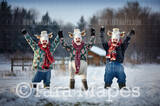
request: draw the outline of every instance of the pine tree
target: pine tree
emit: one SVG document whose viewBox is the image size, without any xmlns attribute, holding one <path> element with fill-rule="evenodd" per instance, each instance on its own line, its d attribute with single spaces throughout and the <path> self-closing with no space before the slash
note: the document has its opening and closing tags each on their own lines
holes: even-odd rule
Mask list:
<svg viewBox="0 0 160 106">
<path fill-rule="evenodd" d="M 81 17 L 78 23 L 77 22 L 78 26 L 78 27 L 81 31 L 85 29 L 86 27 L 86 23 L 83 16 L 81 16 Z"/>
<path fill-rule="evenodd" d="M 48 12 L 43 16 L 42 17 L 42 21 L 41 21 L 43 25 L 47 25 L 51 24 L 51 18 L 49 16 Z"/>
<path fill-rule="evenodd" d="M 10 42 L 8 41 L 10 41 L 9 38 L 10 33 L 11 35 L 11 30 L 7 30 L 11 28 L 12 21 L 11 6 L 9 6 L 7 1 L 3 1 L 1 2 L 0 3 L 0 46 L 1 44 L 0 48 L 0 52 L 4 52 L 9 50 L 7 50 L 7 44 L 8 46 Z"/>
</svg>

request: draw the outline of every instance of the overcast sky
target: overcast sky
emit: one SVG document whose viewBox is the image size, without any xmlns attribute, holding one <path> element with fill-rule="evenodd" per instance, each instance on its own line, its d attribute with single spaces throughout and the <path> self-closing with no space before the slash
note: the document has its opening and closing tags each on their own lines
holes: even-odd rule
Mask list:
<svg viewBox="0 0 160 106">
<path fill-rule="evenodd" d="M 53 19 L 58 21 L 63 20 L 64 24 L 65 23 L 69 22 L 74 24 L 75 26 L 82 15 L 83 15 L 86 21 L 88 21 L 90 17 L 97 12 L 102 10 L 105 8 L 112 8 L 117 9 L 125 5 L 127 1 L 135 1 L 133 0 L 6 0 L 12 7 L 13 8 L 18 6 L 19 7 L 23 7 L 27 9 L 34 8 L 39 11 L 39 16 L 38 20 L 40 20 L 42 16 L 43 15 L 47 12 L 48 12 L 50 17 Z M 146 6 L 151 7 L 153 11 L 160 11 L 160 0 L 138 0 L 141 6 Z M 1 1 L 3 0 L 0 0 Z"/>
</svg>

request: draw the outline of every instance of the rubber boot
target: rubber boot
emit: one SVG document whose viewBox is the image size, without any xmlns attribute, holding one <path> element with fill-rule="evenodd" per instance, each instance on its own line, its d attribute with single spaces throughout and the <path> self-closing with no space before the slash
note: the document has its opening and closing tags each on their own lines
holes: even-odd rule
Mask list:
<svg viewBox="0 0 160 106">
<path fill-rule="evenodd" d="M 106 84 L 105 82 L 104 88 L 107 89 L 109 87 L 111 87 L 111 84 Z"/>
<path fill-rule="evenodd" d="M 31 88 L 37 88 L 37 85 L 35 84 L 30 84 Z"/>
<path fill-rule="evenodd" d="M 48 88 L 50 88 L 50 85 L 48 85 L 44 84 L 44 88 L 50 89 Z"/>
<path fill-rule="evenodd" d="M 84 89 L 87 90 L 88 90 L 87 80 L 85 79 L 82 80 L 82 81 Z"/>
<path fill-rule="evenodd" d="M 125 82 L 124 84 L 119 84 L 119 89 L 120 89 L 126 86 Z"/>
<path fill-rule="evenodd" d="M 70 89 L 74 89 L 75 81 L 74 79 L 70 79 Z"/>
</svg>

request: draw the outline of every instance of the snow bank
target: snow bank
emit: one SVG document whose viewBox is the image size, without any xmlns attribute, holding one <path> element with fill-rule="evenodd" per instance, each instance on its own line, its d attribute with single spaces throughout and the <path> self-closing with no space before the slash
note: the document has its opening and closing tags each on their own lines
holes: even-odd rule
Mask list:
<svg viewBox="0 0 160 106">
<path fill-rule="evenodd" d="M 57 74 L 59 70 L 52 70 L 52 74 L 51 83 L 53 84 L 54 88 L 49 92 L 51 90 L 43 89 L 39 89 L 38 94 L 41 97 L 35 97 L 36 93 L 34 88 L 32 94 L 27 98 L 23 99 L 18 96 L 17 95 L 15 91 L 15 90 L 17 86 L 16 85 L 22 82 L 25 82 L 30 83 L 31 81 L 31 74 L 29 77 L 28 72 L 24 72 L 15 76 L 16 77 L 0 77 L 0 104 L 10 106 L 10 105 L 14 106 L 23 105 L 64 105 L 103 105 L 111 105 L 115 106 L 118 105 L 122 106 L 129 105 L 143 105 L 147 106 L 156 105 L 160 105 L 160 69 L 159 71 L 160 65 L 156 64 L 147 64 L 135 65 L 127 64 L 123 67 L 125 67 L 125 71 L 127 76 L 127 86 L 131 90 L 135 87 L 139 87 L 140 89 L 140 96 L 138 97 L 132 97 L 132 92 L 131 92 L 129 97 L 121 97 L 123 96 L 119 95 L 116 97 L 111 97 L 112 101 L 108 101 L 108 91 L 104 89 L 103 90 L 104 84 L 103 78 L 104 74 L 105 66 L 98 67 L 94 66 L 90 66 L 89 65 L 87 74 L 88 76 L 88 81 L 89 87 L 92 87 L 92 89 L 88 90 L 88 92 L 82 90 L 82 87 L 81 76 L 76 76 L 75 80 L 76 80 L 75 86 L 75 90 L 68 90 L 69 84 L 69 72 L 65 74 Z M 114 79 L 113 82 L 112 87 L 118 87 L 117 80 L 118 79 Z M 97 96 L 96 92 L 97 93 L 104 93 L 105 92 L 105 96 L 101 95 L 101 97 Z M 71 96 L 66 97 L 64 94 L 69 95 L 66 93 L 70 93 Z M 57 96 L 56 98 L 56 93 L 58 90 L 59 97 Z M 116 93 L 116 91 L 112 91 L 112 93 Z M 58 89 L 57 88 L 61 87 L 61 89 L 56 90 Z M 53 97 L 49 97 L 50 94 Z M 48 97 L 45 96 L 47 95 Z"/>
</svg>

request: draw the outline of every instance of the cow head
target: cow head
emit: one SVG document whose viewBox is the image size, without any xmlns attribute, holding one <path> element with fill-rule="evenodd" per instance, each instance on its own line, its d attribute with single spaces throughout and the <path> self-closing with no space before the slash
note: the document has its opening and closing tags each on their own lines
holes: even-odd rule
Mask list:
<svg viewBox="0 0 160 106">
<path fill-rule="evenodd" d="M 40 35 L 35 35 L 39 40 L 40 38 L 40 42 L 42 45 L 42 47 L 46 48 L 48 43 L 49 43 L 49 38 L 52 38 L 52 33 L 48 34 L 47 35 L 47 31 L 41 31 L 41 35 L 39 36 Z"/>
<path fill-rule="evenodd" d="M 69 32 L 69 36 L 72 38 L 74 38 L 74 43 L 78 44 L 76 45 L 81 45 L 82 40 L 82 36 L 85 36 L 86 32 L 86 30 L 85 30 L 81 32 L 80 31 L 79 29 L 74 29 L 74 33 Z"/>
<path fill-rule="evenodd" d="M 112 44 L 116 46 L 119 41 L 120 41 L 120 37 L 123 37 L 125 33 L 125 31 L 121 32 L 120 33 L 118 28 L 113 28 L 113 31 L 112 32 L 110 31 L 107 32 L 108 35 L 111 36 L 111 42 L 114 43 Z"/>
</svg>

